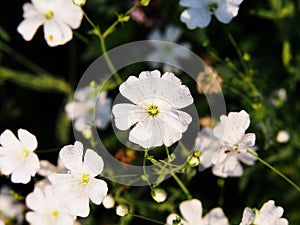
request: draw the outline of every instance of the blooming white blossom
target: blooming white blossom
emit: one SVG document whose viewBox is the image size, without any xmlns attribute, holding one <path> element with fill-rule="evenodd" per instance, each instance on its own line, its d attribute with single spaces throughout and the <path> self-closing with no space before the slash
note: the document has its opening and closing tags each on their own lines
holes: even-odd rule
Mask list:
<svg viewBox="0 0 300 225">
<path fill-rule="evenodd" d="M 285 143 L 289 141 L 290 137 L 290 136 L 289 132 L 285 130 L 282 130 L 278 132 L 276 137 L 276 141 L 279 143 Z"/>
<path fill-rule="evenodd" d="M 122 204 L 123 205 L 118 205 L 116 208 L 116 213 L 117 215 L 122 217 L 126 216 L 129 212 L 129 210 L 127 206 Z"/>
<path fill-rule="evenodd" d="M 163 145 L 170 146 L 177 141 L 181 139 L 182 135 L 187 129 L 193 118 L 188 114 L 182 111 L 178 110 L 187 106 L 193 103 L 193 99 L 188 88 L 184 85 L 181 84 L 181 80 L 176 77 L 173 73 L 167 72 L 162 75 L 157 69 L 153 71 L 149 71 L 141 72 L 138 78 L 134 76 L 130 76 L 124 83 L 120 85 L 120 93 L 135 104 L 122 103 L 114 105 L 112 111 L 114 115 L 116 127 L 121 130 L 127 130 L 133 126 L 129 134 L 129 140 L 134 143 L 138 144 L 144 148 L 148 148 Z"/>
<path fill-rule="evenodd" d="M 217 155 L 214 161 L 213 173 L 218 176 L 224 177 L 231 176 L 241 176 L 243 173 L 243 169 L 239 161 L 239 160 L 249 165 L 253 165 L 256 158 L 246 152 L 247 150 L 252 151 L 252 153 L 256 154 L 254 145 L 255 143 L 255 133 L 244 134 L 250 124 L 250 118 L 248 113 L 243 110 L 239 112 L 231 112 L 226 116 L 222 115 L 220 118 L 220 122 L 213 130 L 213 135 L 221 141 L 221 145 Z"/>
<path fill-rule="evenodd" d="M 210 23 L 212 15 L 215 15 L 218 20 L 223 23 L 228 23 L 238 14 L 239 6 L 243 0 L 181 0 L 179 4 L 189 8 L 185 10 L 181 14 L 180 18 L 182 22 L 186 23 L 189 29 L 194 29 L 197 27 L 204 28 Z"/>
<path fill-rule="evenodd" d="M 31 178 L 31 176 L 35 176 L 40 167 L 39 160 L 37 156 L 34 151 L 37 147 L 37 140 L 35 136 L 27 131 L 28 130 L 20 129 L 18 131 L 18 135 L 19 141 L 16 137 L 10 130 L 6 130 L 1 134 L 0 139 L 0 168 L 1 172 L 5 175 L 11 175 L 11 181 L 14 183 L 23 183 L 25 184 L 29 182 Z"/>
<path fill-rule="evenodd" d="M 275 202 L 272 200 L 267 201 L 269 202 L 264 203 L 264 204 L 259 211 L 256 210 L 254 211 L 248 207 L 244 209 L 242 221 L 239 225 L 253 225 L 251 224 L 260 225 L 288 225 L 288 220 L 284 218 L 281 218 L 283 214 L 284 211 L 282 207 L 277 207 L 275 206 Z"/>
<path fill-rule="evenodd" d="M 26 41 L 30 41 L 33 37 L 39 27 L 43 24 L 44 30 L 44 36 L 46 40 L 48 45 L 52 47 L 64 44 L 72 39 L 72 32 L 71 28 L 74 29 L 78 28 L 80 26 L 83 14 L 80 8 L 72 3 L 72 0 L 57 0 L 53 1 L 45 0 L 32 0 L 32 3 L 25 3 L 23 6 L 24 13 L 23 14 L 24 19 L 18 26 L 17 30 L 23 37 Z"/>
<path fill-rule="evenodd" d="M 186 225 L 228 225 L 228 220 L 225 215 L 222 209 L 219 207 L 213 209 L 209 212 L 202 218 L 202 203 L 197 199 L 192 199 L 182 202 L 179 207 L 180 211 L 180 212 L 183 218 L 176 214 L 170 214 L 167 218 L 166 223 L 167 221 L 167 225 L 179 224 Z"/>
<path fill-rule="evenodd" d="M 42 188 L 38 187 L 35 187 L 34 191 L 28 195 L 27 194 L 26 200 L 26 204 L 29 209 L 33 210 L 26 213 L 26 220 L 32 225 L 73 225 L 76 217 L 69 214 L 67 210 L 62 206 L 58 198 L 54 195 L 52 185 L 47 185 Z"/>
<path fill-rule="evenodd" d="M 1 188 L 0 195 L 0 220 L 15 219 L 15 217 L 20 225 L 23 219 L 23 204 L 17 201 L 10 195 L 11 189 L 5 186 Z"/>
<path fill-rule="evenodd" d="M 164 41 L 164 45 L 158 45 L 154 42 L 152 45 L 154 49 L 153 51 L 149 52 L 149 53 L 146 58 L 151 66 L 156 67 L 158 66 L 160 62 L 167 59 L 168 63 L 175 66 L 180 64 L 179 63 L 180 58 L 181 59 L 188 58 L 190 55 L 188 51 L 182 51 L 182 49 L 174 47 L 173 44 L 177 42 L 179 39 L 182 32 L 179 28 L 172 25 L 168 25 L 165 30 L 163 34 L 158 28 L 152 30 L 148 37 L 149 40 L 155 40 Z M 175 67 L 173 67 L 165 63 L 164 67 L 164 71 L 169 71 Z M 190 44 L 185 42 L 186 43 L 180 43 L 180 45 L 186 47 L 186 48 L 190 48 Z"/>
<path fill-rule="evenodd" d="M 76 141 L 74 145 L 69 145 L 62 148 L 59 155 L 63 163 L 69 172 L 66 174 L 53 174 L 48 177 L 53 186 L 54 192 L 59 199 L 63 199 L 62 204 L 68 210 L 70 214 L 82 217 L 87 217 L 90 211 L 89 204 L 89 198 L 94 203 L 99 205 L 107 194 L 108 188 L 105 181 L 94 178 L 102 172 L 104 164 L 102 158 L 94 151 L 90 149 L 87 149 L 83 158 L 83 146 L 81 142 Z"/>
<path fill-rule="evenodd" d="M 102 129 L 106 128 L 111 118 L 111 98 L 108 98 L 106 92 L 101 92 L 98 97 L 93 88 L 89 86 L 77 90 L 76 92 L 74 101 L 66 105 L 65 110 L 69 119 L 74 120 L 74 126 L 76 130 L 82 132 L 87 130 L 94 122 L 96 127 Z"/>
</svg>

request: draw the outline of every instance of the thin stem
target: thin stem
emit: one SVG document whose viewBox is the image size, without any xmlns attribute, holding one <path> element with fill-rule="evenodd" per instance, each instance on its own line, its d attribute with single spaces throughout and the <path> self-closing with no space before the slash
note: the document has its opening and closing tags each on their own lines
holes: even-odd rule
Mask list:
<svg viewBox="0 0 300 225">
<path fill-rule="evenodd" d="M 247 150 L 247 154 L 248 153 L 254 157 L 259 161 L 270 169 L 275 173 L 281 177 L 285 180 L 291 185 L 299 192 L 300 192 L 300 187 L 291 180 L 281 172 L 271 165 L 262 159 L 257 155 L 249 150 Z"/>
<path fill-rule="evenodd" d="M 38 74 L 39 73 L 49 74 L 46 70 L 29 60 L 25 57 L 19 53 L 17 52 L 12 48 L 8 45 L 1 41 L 0 42 L 0 50 L 14 58 L 15 60 L 29 69 L 34 72 Z"/>
<path fill-rule="evenodd" d="M 148 176 L 146 169 L 146 163 L 148 156 L 148 149 L 145 149 L 144 157 L 143 162 L 143 168 L 144 178 L 145 178 L 147 183 L 151 189 L 152 189 L 151 185 L 149 181 Z"/>
<path fill-rule="evenodd" d="M 171 160 L 169 150 L 167 146 L 165 146 L 167 156 L 169 161 Z"/>
<path fill-rule="evenodd" d="M 155 224 L 160 224 L 165 225 L 165 223 L 154 219 L 143 216 L 142 215 L 130 214 L 131 215 L 134 217 L 138 218 L 152 222 L 157 223 Z"/>
<path fill-rule="evenodd" d="M 190 194 L 188 190 L 183 183 L 176 174 L 172 174 L 173 177 L 179 186 L 185 194 L 187 198 L 188 199 L 192 199 L 192 195 Z"/>
</svg>

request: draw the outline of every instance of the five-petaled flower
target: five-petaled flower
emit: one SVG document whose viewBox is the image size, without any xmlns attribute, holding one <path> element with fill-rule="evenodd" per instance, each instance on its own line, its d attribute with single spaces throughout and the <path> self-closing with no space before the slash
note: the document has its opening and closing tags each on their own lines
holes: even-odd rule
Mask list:
<svg viewBox="0 0 300 225">
<path fill-rule="evenodd" d="M 129 134 L 129 140 L 134 143 L 138 144 L 144 148 L 148 148 L 163 145 L 170 146 L 174 143 L 182 138 L 182 133 L 186 131 L 192 120 L 191 116 L 185 112 L 177 110 L 188 106 L 193 103 L 193 99 L 189 90 L 185 85 L 182 85 L 180 80 L 173 73 L 167 72 L 162 75 L 158 70 L 141 72 L 138 78 L 134 76 L 130 76 L 124 83 L 120 85 L 120 93 L 135 104 L 122 103 L 114 105 L 112 111 L 114 115 L 116 127 L 121 130 L 127 130 L 133 126 Z"/>
<path fill-rule="evenodd" d="M 26 200 L 26 204 L 29 209 L 33 210 L 26 213 L 26 220 L 32 225 L 73 225 L 76 217 L 69 214 L 67 210 L 62 206 L 59 199 L 54 195 L 52 185 L 47 185 L 42 188 L 38 187 L 35 187 L 34 191 L 28 195 L 27 194 Z"/>
<path fill-rule="evenodd" d="M 71 28 L 74 29 L 78 28 L 80 26 L 83 14 L 80 8 L 72 3 L 72 0 L 32 0 L 32 3 L 25 3 L 23 6 L 24 13 L 23 15 L 24 19 L 18 26 L 17 30 L 23 37 L 26 41 L 30 41 L 33 37 L 39 27 L 42 25 L 44 26 L 44 36 L 46 40 L 48 45 L 52 47 L 64 44 L 72 39 L 72 32 Z"/>
<path fill-rule="evenodd" d="M 253 211 L 253 210 L 247 207 L 245 209 L 243 213 L 242 223 L 241 221 L 240 225 L 253 225 L 251 224 L 260 225 L 288 225 L 288 220 L 284 218 L 281 218 L 283 214 L 284 211 L 282 207 L 277 207 L 275 206 L 275 202 L 272 200 L 267 201 L 269 202 L 264 203 L 264 204 L 259 211 L 257 210 Z"/>
<path fill-rule="evenodd" d="M 6 130 L 1 134 L 0 139 L 0 168 L 1 172 L 5 175 L 11 175 L 11 181 L 14 183 L 23 183 L 25 184 L 29 182 L 31 178 L 31 176 L 35 176 L 40 167 L 39 160 L 37 156 L 34 151 L 37 147 L 37 140 L 35 136 L 27 131 L 28 130 L 20 129 L 19 128 L 18 133 L 19 141 L 16 137 L 10 130 Z"/>
<path fill-rule="evenodd" d="M 197 199 L 190 199 L 192 200 L 187 200 L 181 203 L 179 207 L 181 214 L 183 218 L 176 214 L 170 214 L 167 218 L 167 225 L 179 224 L 182 225 L 228 225 L 228 220 L 225 215 L 222 209 L 219 207 L 213 209 L 209 212 L 202 218 L 203 209 L 202 208 L 202 203 Z"/>
<path fill-rule="evenodd" d="M 87 149 L 83 158 L 83 146 L 81 142 L 76 141 L 74 145 L 69 145 L 62 148 L 59 155 L 65 167 L 70 171 L 66 174 L 51 174 L 49 177 L 50 182 L 52 183 L 55 195 L 60 199 L 63 199 L 62 204 L 68 211 L 72 215 L 83 217 L 87 217 L 90 211 L 89 204 L 89 198 L 95 204 L 99 205 L 107 194 L 108 188 L 105 181 L 94 178 L 102 172 L 104 164 L 102 158 L 94 151 L 90 149 Z"/>
<path fill-rule="evenodd" d="M 239 8 L 239 6 L 243 0 L 181 0 L 179 4 L 189 8 L 185 10 L 181 14 L 180 18 L 182 22 L 186 23 L 189 29 L 194 29 L 197 27 L 204 28 L 210 23 L 212 15 L 215 15 L 218 20 L 223 23 L 229 23 L 233 17 L 237 16 Z"/>
</svg>

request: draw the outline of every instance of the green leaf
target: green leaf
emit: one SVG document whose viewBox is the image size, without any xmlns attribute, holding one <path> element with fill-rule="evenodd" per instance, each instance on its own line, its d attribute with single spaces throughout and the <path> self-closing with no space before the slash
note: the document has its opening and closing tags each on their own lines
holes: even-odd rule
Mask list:
<svg viewBox="0 0 300 225">
<path fill-rule="evenodd" d="M 8 33 L 0 26 L 0 37 L 3 41 L 8 42 L 11 40 L 11 39 Z"/>
<path fill-rule="evenodd" d="M 140 2 L 142 6 L 146 6 L 144 7 L 148 6 L 151 0 L 141 0 Z"/>
</svg>

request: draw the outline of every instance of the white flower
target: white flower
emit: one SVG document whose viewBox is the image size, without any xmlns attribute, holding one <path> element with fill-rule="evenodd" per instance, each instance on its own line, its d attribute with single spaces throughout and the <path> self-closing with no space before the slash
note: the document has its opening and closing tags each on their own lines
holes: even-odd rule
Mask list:
<svg viewBox="0 0 300 225">
<path fill-rule="evenodd" d="M 0 225 L 5 225 L 4 221 L 0 220 Z"/>
<path fill-rule="evenodd" d="M 228 220 L 224 214 L 223 210 L 219 207 L 213 209 L 202 218 L 202 203 L 197 199 L 193 199 L 182 202 L 179 207 L 181 214 L 183 218 L 176 214 L 170 214 L 167 218 L 167 225 L 177 224 L 188 225 L 228 225 Z M 179 222 L 180 223 L 175 223 L 175 221 Z"/>
<path fill-rule="evenodd" d="M 38 158 L 34 151 L 37 147 L 37 141 L 35 136 L 27 131 L 28 130 L 20 129 L 19 128 L 18 133 L 19 141 L 15 136 L 10 130 L 6 130 L 1 134 L 0 139 L 0 144 L 2 145 L 0 148 L 0 168 L 1 172 L 5 175 L 11 175 L 11 181 L 14 183 L 23 183 L 25 184 L 29 182 L 31 178 L 31 176 L 35 176 L 40 167 Z"/>
<path fill-rule="evenodd" d="M 182 51 L 182 49 L 176 48 L 173 44 L 177 42 L 180 37 L 182 33 L 182 31 L 177 27 L 171 25 L 166 27 L 166 28 L 163 34 L 157 28 L 153 30 L 152 31 L 149 35 L 148 38 L 150 40 L 154 40 L 165 41 L 163 45 L 158 45 L 154 42 L 152 45 L 154 49 L 154 50 L 150 52 L 147 56 L 147 60 L 150 61 L 149 64 L 154 67 L 158 67 L 159 63 L 167 59 L 168 63 L 171 64 L 176 65 L 174 66 L 179 65 L 179 59 L 187 58 L 191 55 L 186 51 Z M 166 71 L 172 69 L 173 67 L 169 65 L 165 64 L 164 67 L 164 71 Z M 187 43 L 180 43 L 180 45 L 188 48 L 191 46 Z"/>
<path fill-rule="evenodd" d="M 180 80 L 173 73 L 167 72 L 162 75 L 159 71 L 155 70 L 155 71 L 148 71 L 140 73 L 139 78 L 131 75 L 120 87 L 120 93 L 135 104 L 129 104 L 127 103 L 114 105 L 112 111 L 115 117 L 115 123 L 117 128 L 121 130 L 126 130 L 133 126 L 129 134 L 129 140 L 134 143 L 138 144 L 144 148 L 148 148 L 163 145 L 170 146 L 177 141 L 181 139 L 182 135 L 187 129 L 193 118 L 188 114 L 182 111 L 178 110 L 187 106 L 193 103 L 193 99 L 188 88 L 184 85 L 182 85 Z"/>
<path fill-rule="evenodd" d="M 231 176 L 237 177 L 243 175 L 243 169 L 239 161 L 239 160 L 249 165 L 253 165 L 256 158 L 246 152 L 247 150 L 251 151 L 255 154 L 255 133 L 244 134 L 250 124 L 249 114 L 243 110 L 239 112 L 231 112 L 226 116 L 222 115 L 220 118 L 220 122 L 213 130 L 213 135 L 221 141 L 221 147 L 214 161 L 213 173 L 218 176 L 224 177 Z"/>
<path fill-rule="evenodd" d="M 276 137 L 276 141 L 279 143 L 285 143 L 289 141 L 290 137 L 290 136 L 289 132 L 285 130 L 282 130 L 278 132 Z"/>
<path fill-rule="evenodd" d="M 273 200 L 269 200 L 269 201 L 265 203 L 259 211 L 254 211 L 248 207 L 244 209 L 242 221 L 239 225 L 253 225 L 251 224 L 260 225 L 288 225 L 288 220 L 284 218 L 281 218 L 283 214 L 284 211 L 282 207 L 277 207 L 275 206 L 275 202 Z"/>
<path fill-rule="evenodd" d="M 76 217 L 69 214 L 66 209 L 62 206 L 58 198 L 56 198 L 53 192 L 53 189 L 51 185 L 47 185 L 42 188 L 38 187 L 35 187 L 34 191 L 28 195 L 27 194 L 26 200 L 26 204 L 29 209 L 34 210 L 26 213 L 26 220 L 32 225 L 73 225 Z"/>
<path fill-rule="evenodd" d="M 123 205 L 118 205 L 116 208 L 116 213 L 117 215 L 122 217 L 126 216 L 129 212 L 129 210 L 127 206 L 122 204 Z"/>
<path fill-rule="evenodd" d="M 87 149 L 83 158 L 83 146 L 81 142 L 76 141 L 74 145 L 70 145 L 63 147 L 59 154 L 59 156 L 67 169 L 70 171 L 66 174 L 53 174 L 48 177 L 53 186 L 54 192 L 58 198 L 63 200 L 62 205 L 67 208 L 70 214 L 83 217 L 87 217 L 90 211 L 89 204 L 89 198 L 95 204 L 99 205 L 107 194 L 108 188 L 105 181 L 94 178 L 102 172 L 104 164 L 102 158 L 97 153 L 90 149 Z"/>
<path fill-rule="evenodd" d="M 105 196 L 102 202 L 103 206 L 108 209 L 113 208 L 115 204 L 115 201 L 112 195 L 109 194 Z"/>
<path fill-rule="evenodd" d="M 165 190 L 161 188 L 154 188 L 151 193 L 153 199 L 158 203 L 164 202 L 167 198 L 167 194 Z"/>
<path fill-rule="evenodd" d="M 96 127 L 102 129 L 106 128 L 111 118 L 111 99 L 107 97 L 107 92 L 101 92 L 98 97 L 94 96 L 98 93 L 94 93 L 94 89 L 89 86 L 76 90 L 75 98 L 74 102 L 68 103 L 65 108 L 67 115 L 68 119 L 74 120 L 74 126 L 77 131 L 83 132 L 83 131 L 87 132 L 87 130 L 94 122 Z"/>
<path fill-rule="evenodd" d="M 85 5 L 86 4 L 86 0 L 73 0 L 73 4 L 75 4 L 77 6 L 81 7 Z"/>
<path fill-rule="evenodd" d="M 17 30 L 23 37 L 26 41 L 30 41 L 33 37 L 39 27 L 43 24 L 44 30 L 44 36 L 46 40 L 48 45 L 52 47 L 64 44 L 72 39 L 72 32 L 71 28 L 74 29 L 78 28 L 80 26 L 83 15 L 81 9 L 77 6 L 72 3 L 72 0 L 51 0 L 53 1 L 45 0 L 32 0 L 32 3 L 25 3 L 23 6 L 24 13 L 23 15 L 24 19 L 18 26 Z"/>
<path fill-rule="evenodd" d="M 239 6 L 243 0 L 181 0 L 179 4 L 189 8 L 183 11 L 180 17 L 181 21 L 187 24 L 188 29 L 194 29 L 197 27 L 204 28 L 210 23 L 212 14 L 214 14 L 219 21 L 225 23 L 229 23 L 233 17 L 237 16 L 239 8 Z"/>
<path fill-rule="evenodd" d="M 15 200 L 10 194 L 11 190 L 7 187 L 5 186 L 1 189 L 0 196 L 0 220 L 2 219 L 6 220 L 7 219 L 13 219 L 17 218 L 18 221 L 20 224 L 23 219 L 23 205 Z"/>
</svg>

